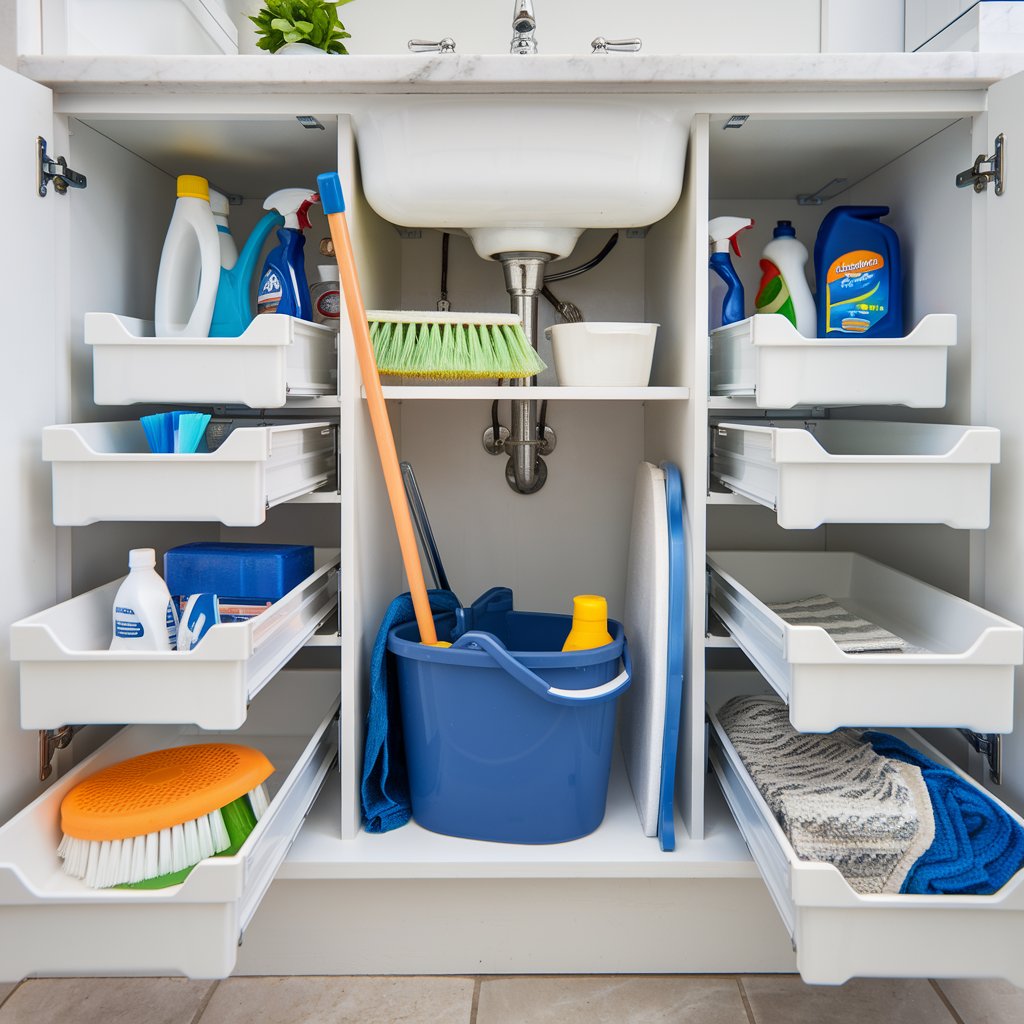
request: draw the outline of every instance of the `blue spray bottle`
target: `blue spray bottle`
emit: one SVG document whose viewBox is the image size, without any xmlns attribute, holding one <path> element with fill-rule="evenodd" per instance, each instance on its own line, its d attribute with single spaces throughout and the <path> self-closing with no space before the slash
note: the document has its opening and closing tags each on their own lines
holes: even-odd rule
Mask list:
<svg viewBox="0 0 1024 1024">
<path fill-rule="evenodd" d="M 744 319 L 745 313 L 743 285 L 732 264 L 729 252 L 730 244 L 737 257 L 741 255 L 737 239 L 741 231 L 751 228 L 755 222 L 751 218 L 729 217 L 716 217 L 709 222 L 710 268 L 725 284 L 726 289 L 721 307 L 721 320 L 717 322 L 717 305 L 712 294 L 712 303 L 709 309 L 712 327 L 727 325 Z"/>
<path fill-rule="evenodd" d="M 210 337 L 239 337 L 254 319 L 251 302 L 251 292 L 252 282 L 258 259 L 266 239 L 274 229 L 284 224 L 284 218 L 274 210 L 265 214 L 254 228 L 237 259 L 233 260 L 225 252 L 222 238 L 222 263 L 215 306 L 210 331 Z M 223 232 L 227 229 L 218 224 L 218 230 Z"/>
<path fill-rule="evenodd" d="M 284 218 L 284 226 L 277 231 L 279 243 L 268 255 L 264 264 L 257 296 L 257 314 L 278 313 L 313 321 L 311 298 L 305 270 L 304 257 L 305 231 L 312 227 L 307 215 L 308 208 L 319 200 L 317 194 L 309 189 L 292 189 L 280 189 L 264 201 L 264 209 L 278 211 Z"/>
</svg>

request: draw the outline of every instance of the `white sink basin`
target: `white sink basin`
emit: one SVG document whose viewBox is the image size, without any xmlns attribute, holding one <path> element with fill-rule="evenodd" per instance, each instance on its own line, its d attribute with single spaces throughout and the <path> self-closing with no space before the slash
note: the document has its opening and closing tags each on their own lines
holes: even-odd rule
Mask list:
<svg viewBox="0 0 1024 1024">
<path fill-rule="evenodd" d="M 583 229 L 645 226 L 663 218 L 677 203 L 681 190 L 690 115 L 668 97 L 644 96 L 533 96 L 377 97 L 354 117 L 363 186 L 369 204 L 385 219 L 400 226 L 466 230 L 481 257 L 516 251 L 548 252 L 555 258 L 568 257 Z"/>
</svg>

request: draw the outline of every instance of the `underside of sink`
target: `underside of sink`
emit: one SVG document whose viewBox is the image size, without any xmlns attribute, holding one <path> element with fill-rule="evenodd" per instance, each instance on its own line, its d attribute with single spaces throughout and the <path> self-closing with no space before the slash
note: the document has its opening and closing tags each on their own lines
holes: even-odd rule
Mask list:
<svg viewBox="0 0 1024 1024">
<path fill-rule="evenodd" d="M 387 221 L 407 227 L 465 230 L 484 259 L 512 251 L 546 252 L 556 259 L 569 255 L 583 229 L 647 226 L 668 214 L 680 196 L 690 116 L 668 97 L 636 95 L 618 97 L 598 96 L 377 97 L 354 117 L 364 192 L 372 208 Z"/>
</svg>

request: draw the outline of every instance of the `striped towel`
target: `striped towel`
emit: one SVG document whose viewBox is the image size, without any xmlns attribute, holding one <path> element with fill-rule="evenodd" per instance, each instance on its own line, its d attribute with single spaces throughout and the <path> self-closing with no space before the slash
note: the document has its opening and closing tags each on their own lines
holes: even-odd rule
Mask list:
<svg viewBox="0 0 1024 1024">
<path fill-rule="evenodd" d="M 791 625 L 817 625 L 824 629 L 842 651 L 847 654 L 885 652 L 903 652 L 910 646 L 906 640 L 877 625 L 850 612 L 837 602 L 826 595 L 819 594 L 805 599 L 769 605 L 770 609 Z"/>
</svg>

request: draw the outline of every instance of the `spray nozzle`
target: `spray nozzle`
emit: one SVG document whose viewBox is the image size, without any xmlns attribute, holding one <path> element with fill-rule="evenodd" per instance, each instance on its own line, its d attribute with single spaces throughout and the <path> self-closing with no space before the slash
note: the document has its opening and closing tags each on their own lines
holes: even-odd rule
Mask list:
<svg viewBox="0 0 1024 1024">
<path fill-rule="evenodd" d="M 311 226 L 308 216 L 308 209 L 315 203 L 319 202 L 319 196 L 314 190 L 299 188 L 288 188 L 279 190 L 267 197 L 263 205 L 265 210 L 277 210 L 285 219 L 284 227 L 295 230 L 308 230 Z"/>
<path fill-rule="evenodd" d="M 709 223 L 709 241 L 713 252 L 720 253 L 728 252 L 730 245 L 737 256 L 741 256 L 738 241 L 738 236 L 742 231 L 753 227 L 755 222 L 752 218 L 730 217 L 726 216 L 712 219 Z"/>
</svg>

